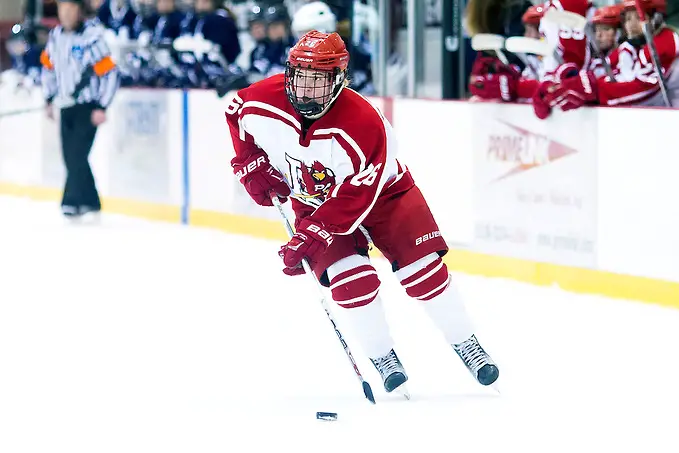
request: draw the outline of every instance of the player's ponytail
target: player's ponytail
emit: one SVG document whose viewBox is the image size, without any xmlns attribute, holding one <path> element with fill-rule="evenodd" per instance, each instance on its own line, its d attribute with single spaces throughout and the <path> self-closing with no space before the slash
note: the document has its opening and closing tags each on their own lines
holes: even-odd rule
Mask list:
<svg viewBox="0 0 679 453">
<path fill-rule="evenodd" d="M 502 0 L 470 0 L 467 4 L 465 14 L 465 22 L 467 31 L 470 36 L 473 36 L 480 33 L 490 33 L 489 16 L 489 11 L 495 9 L 502 3 Z"/>
<path fill-rule="evenodd" d="M 469 0 L 466 7 L 465 14 L 465 25 L 467 31 L 470 36 L 480 33 L 487 33 L 504 35 L 506 26 L 512 19 L 512 10 L 517 8 L 521 10 L 522 15 L 530 4 L 524 0 Z"/>
</svg>

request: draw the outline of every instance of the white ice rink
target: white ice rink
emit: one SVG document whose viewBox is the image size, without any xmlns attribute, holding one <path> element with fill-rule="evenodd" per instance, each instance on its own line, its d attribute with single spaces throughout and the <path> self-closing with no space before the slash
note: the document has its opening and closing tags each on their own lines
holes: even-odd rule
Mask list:
<svg viewBox="0 0 679 453">
<path fill-rule="evenodd" d="M 500 365 L 500 396 L 477 384 L 415 303 L 407 299 L 383 262 L 377 262 L 397 350 L 410 376 L 411 402 L 384 393 L 378 376 L 342 322 L 342 311 L 334 310 L 361 368 L 375 391 L 377 406 L 368 404 L 307 278 L 283 276 L 277 251 L 280 244 L 231 236 L 220 232 L 106 216 L 100 226 L 65 225 L 55 205 L 0 197 L 0 453 L 265 452 L 544 452 L 679 452 L 679 311 L 632 302 L 569 294 L 556 288 L 542 288 L 507 280 L 454 275 L 478 328 L 479 339 Z M 316 421 L 315 411 L 338 412 L 338 422 Z"/>
</svg>

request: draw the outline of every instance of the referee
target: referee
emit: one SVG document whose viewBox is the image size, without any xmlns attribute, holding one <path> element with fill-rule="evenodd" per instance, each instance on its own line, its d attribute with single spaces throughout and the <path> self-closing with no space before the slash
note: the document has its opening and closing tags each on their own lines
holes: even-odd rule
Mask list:
<svg viewBox="0 0 679 453">
<path fill-rule="evenodd" d="M 43 89 L 47 105 L 47 115 L 54 119 L 54 108 L 61 109 L 60 128 L 62 152 L 67 174 L 61 205 L 62 213 L 68 217 L 79 217 L 90 212 L 99 212 L 102 207 L 88 158 L 99 125 L 106 121 L 106 109 L 110 104 L 119 85 L 119 75 L 103 36 L 103 29 L 95 23 L 84 20 L 84 0 L 58 0 L 58 15 L 60 24 L 51 31 L 46 47 L 41 56 Z"/>
</svg>

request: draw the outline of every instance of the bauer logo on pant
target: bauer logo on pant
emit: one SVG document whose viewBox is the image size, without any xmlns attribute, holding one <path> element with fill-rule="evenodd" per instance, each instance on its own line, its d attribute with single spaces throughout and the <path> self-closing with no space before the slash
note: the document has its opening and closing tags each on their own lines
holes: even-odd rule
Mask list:
<svg viewBox="0 0 679 453">
<path fill-rule="evenodd" d="M 415 244 L 417 246 L 421 245 L 422 243 L 431 239 L 437 238 L 441 236 L 441 234 L 439 230 L 428 233 L 416 239 Z"/>
</svg>

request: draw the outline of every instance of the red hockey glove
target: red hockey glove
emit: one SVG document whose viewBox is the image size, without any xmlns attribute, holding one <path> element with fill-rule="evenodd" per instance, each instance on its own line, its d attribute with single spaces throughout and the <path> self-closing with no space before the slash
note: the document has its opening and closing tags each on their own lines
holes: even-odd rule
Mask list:
<svg viewBox="0 0 679 453">
<path fill-rule="evenodd" d="M 596 78 L 591 71 L 580 71 L 577 77 L 570 77 L 562 81 L 544 98 L 553 106 L 560 106 L 561 110 L 566 111 L 578 108 L 588 104 L 596 104 L 598 99 L 598 89 Z"/>
<path fill-rule="evenodd" d="M 552 79 L 542 82 L 533 95 L 532 102 L 535 114 L 540 119 L 545 119 L 550 116 L 552 108 L 559 105 L 558 97 L 553 94 L 558 90 L 558 86 L 562 83 L 566 81 L 577 77 L 579 73 L 578 67 L 573 63 L 566 63 L 557 67 L 555 71 L 551 74 Z"/>
<path fill-rule="evenodd" d="M 517 96 L 517 86 L 520 74 L 516 69 L 511 66 L 504 64 L 496 58 L 479 56 L 475 61 L 470 78 L 469 87 L 470 92 L 473 96 L 477 96 L 482 99 L 491 100 L 501 100 L 508 102 L 516 100 Z"/>
<path fill-rule="evenodd" d="M 554 87 L 554 82 L 550 81 L 544 81 L 539 85 L 532 98 L 532 103 L 534 112 L 539 119 L 543 120 L 550 116 L 551 112 L 551 106 L 546 98 L 549 93 Z"/>
<path fill-rule="evenodd" d="M 332 235 L 325 230 L 322 224 L 309 218 L 304 218 L 300 223 L 295 234 L 286 245 L 282 246 L 279 251 L 279 255 L 283 260 L 285 266 L 284 273 L 291 275 L 296 275 L 304 273 L 301 266 L 302 260 L 306 258 L 311 262 L 317 261 L 317 258 L 324 253 L 328 246 L 332 244 Z"/>
<path fill-rule="evenodd" d="M 267 155 L 263 152 L 258 152 L 241 161 L 238 157 L 234 158 L 231 162 L 234 172 L 252 199 L 258 204 L 262 206 L 273 206 L 269 194 L 272 190 L 279 195 L 280 201 L 284 203 L 290 194 L 290 189 L 284 179 L 280 172 L 273 168 L 269 162 Z"/>
<path fill-rule="evenodd" d="M 514 101 L 517 97 L 516 92 L 517 80 L 505 74 L 488 74 L 484 76 L 472 76 L 470 81 L 469 88 L 471 94 L 485 100 L 501 100 L 507 102 Z"/>
</svg>

